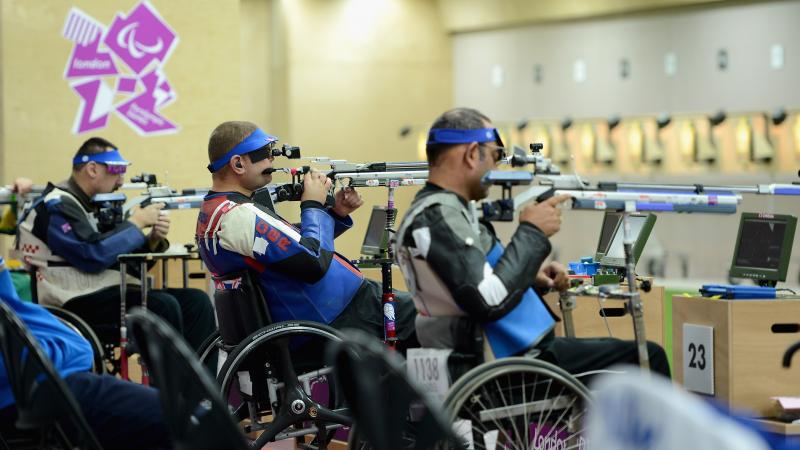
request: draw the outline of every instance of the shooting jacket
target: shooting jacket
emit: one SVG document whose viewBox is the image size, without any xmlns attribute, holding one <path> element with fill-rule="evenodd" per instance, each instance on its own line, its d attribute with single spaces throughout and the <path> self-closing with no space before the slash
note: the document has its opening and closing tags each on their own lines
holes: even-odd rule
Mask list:
<svg viewBox="0 0 800 450">
<path fill-rule="evenodd" d="M 196 239 L 201 257 L 213 275 L 218 276 L 249 268 L 256 272 L 273 321 L 296 320 L 308 320 L 329 324 L 338 316 L 352 300 L 362 284 L 363 274 L 334 250 L 334 238 L 353 226 L 351 217 L 340 218 L 315 201 L 301 202 L 301 221 L 299 229 L 285 221 L 277 214 L 240 193 L 230 192 L 208 192 L 198 217 Z"/>
<path fill-rule="evenodd" d="M 129 221 L 123 221 L 107 232 L 99 232 L 91 200 L 71 178 L 70 180 L 57 186 L 50 183 L 42 194 L 23 215 L 19 224 L 15 249 L 17 254 L 29 270 L 35 270 L 37 295 L 39 303 L 60 306 L 74 297 L 89 294 L 111 286 L 119 286 L 121 279 L 117 258 L 119 254 L 133 253 L 147 245 L 143 232 Z M 140 285 L 137 277 L 125 274 L 128 284 Z"/>
<path fill-rule="evenodd" d="M 429 183 L 417 195 L 398 229 L 395 254 L 418 311 L 416 326 L 419 342 L 426 347 L 465 348 L 464 340 L 472 340 L 471 336 L 452 335 L 465 327 L 451 325 L 464 319 L 479 323 L 491 351 L 490 357 L 504 357 L 519 353 L 537 344 L 555 326 L 554 316 L 531 287 L 542 263 L 551 250 L 549 240 L 536 226 L 522 222 L 505 249 L 492 231 L 478 220 L 466 201 L 455 193 Z"/>
</svg>

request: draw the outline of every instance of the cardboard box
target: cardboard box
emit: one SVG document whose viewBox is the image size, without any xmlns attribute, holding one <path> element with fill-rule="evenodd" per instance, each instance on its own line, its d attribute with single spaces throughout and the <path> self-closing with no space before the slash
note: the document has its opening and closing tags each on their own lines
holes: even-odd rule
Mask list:
<svg viewBox="0 0 800 450">
<path fill-rule="evenodd" d="M 800 300 L 716 300 L 700 297 L 674 297 L 672 301 L 673 317 L 673 372 L 677 381 L 686 386 L 685 373 L 691 373 L 690 361 L 685 361 L 684 354 L 692 343 L 684 340 L 684 324 L 713 327 L 713 353 L 703 357 L 713 358 L 713 396 L 733 408 L 752 412 L 761 416 L 768 415 L 772 408 L 771 396 L 800 396 L 800 361 L 796 361 L 794 369 L 785 369 L 781 366 L 783 353 L 792 344 L 800 339 Z"/>
<path fill-rule="evenodd" d="M 629 340 L 634 340 L 633 323 L 632 317 L 625 312 L 625 300 L 605 300 L 598 303 L 598 297 L 576 297 L 576 306 L 572 313 L 575 329 L 576 337 L 608 337 L 610 327 L 612 337 Z M 663 313 L 664 295 L 664 288 L 655 286 L 648 292 L 640 292 L 644 308 L 645 332 L 647 339 L 663 346 L 664 340 L 664 317 Z M 558 304 L 559 293 L 548 293 L 544 299 L 556 315 L 561 316 L 561 311 Z M 556 326 L 556 336 L 564 336 L 563 321 Z M 608 325 L 601 314 L 605 313 Z"/>
</svg>

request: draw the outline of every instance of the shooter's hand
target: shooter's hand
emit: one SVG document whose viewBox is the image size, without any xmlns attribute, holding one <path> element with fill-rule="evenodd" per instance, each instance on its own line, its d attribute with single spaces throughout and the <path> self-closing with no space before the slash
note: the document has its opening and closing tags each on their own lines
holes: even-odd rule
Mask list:
<svg viewBox="0 0 800 450">
<path fill-rule="evenodd" d="M 561 220 L 561 212 L 556 206 L 570 199 L 570 195 L 560 195 L 536 204 L 530 204 L 523 208 L 519 218 L 520 222 L 529 222 L 537 227 L 549 238 L 560 230 Z"/>
<path fill-rule="evenodd" d="M 338 191 L 335 196 L 335 207 L 331 210 L 340 217 L 346 217 L 361 206 L 362 206 L 364 202 L 361 195 L 354 188 L 348 187 L 344 187 Z"/>
<path fill-rule="evenodd" d="M 166 238 L 168 234 L 170 226 L 170 219 L 167 211 L 159 211 L 160 213 L 157 222 L 154 224 L 148 237 L 148 242 L 150 246 L 151 250 L 155 250 L 160 242 Z"/>
<path fill-rule="evenodd" d="M 14 180 L 13 185 L 13 192 L 18 193 L 16 194 L 24 195 L 31 191 L 33 186 L 33 183 L 29 178 L 19 177 Z"/>
<path fill-rule="evenodd" d="M 556 289 L 560 292 L 563 292 L 569 288 L 569 282 L 568 273 L 565 267 L 561 264 L 557 262 L 553 262 L 541 267 L 534 282 L 536 287 Z"/>
<path fill-rule="evenodd" d="M 163 203 L 153 203 L 143 208 L 138 205 L 133 208 L 130 218 L 128 220 L 138 227 L 140 230 L 157 224 L 159 219 L 160 211 L 166 205 Z"/>
<path fill-rule="evenodd" d="M 313 169 L 304 176 L 304 189 L 301 197 L 301 201 L 305 201 L 310 200 L 325 204 L 327 194 L 331 186 L 331 180 L 323 173 Z"/>
</svg>

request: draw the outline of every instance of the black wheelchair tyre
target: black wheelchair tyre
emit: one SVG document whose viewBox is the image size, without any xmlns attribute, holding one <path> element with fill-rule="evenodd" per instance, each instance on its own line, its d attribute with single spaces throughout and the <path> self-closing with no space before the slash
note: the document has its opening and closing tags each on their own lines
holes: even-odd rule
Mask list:
<svg viewBox="0 0 800 450">
<path fill-rule="evenodd" d="M 207 337 L 201 344 L 196 351 L 197 356 L 202 365 L 205 365 L 209 357 L 222 341 L 219 331 L 215 330 L 212 334 Z"/>
<path fill-rule="evenodd" d="M 93 363 L 92 372 L 101 375 L 106 373 L 105 354 L 102 344 L 93 329 L 81 318 L 77 315 L 67 310 L 57 307 L 46 305 L 42 305 L 45 309 L 56 317 L 68 327 L 87 340 L 92 348 L 93 354 Z"/>
</svg>

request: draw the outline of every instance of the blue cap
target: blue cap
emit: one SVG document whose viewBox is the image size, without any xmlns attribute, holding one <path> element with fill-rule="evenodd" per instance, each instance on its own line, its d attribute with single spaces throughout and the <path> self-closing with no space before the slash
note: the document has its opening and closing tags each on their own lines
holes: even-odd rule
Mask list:
<svg viewBox="0 0 800 450">
<path fill-rule="evenodd" d="M 73 158 L 73 165 L 83 164 L 92 161 L 108 165 L 130 165 L 131 163 L 123 158 L 117 149 L 113 149 L 112 151 L 107 151 L 89 155 L 79 155 Z"/>
<path fill-rule="evenodd" d="M 501 147 L 504 146 L 497 129 L 495 128 L 486 128 L 466 130 L 459 129 L 439 128 L 432 128 L 429 132 L 427 145 L 446 144 L 467 144 L 473 142 L 483 143 L 488 142 L 497 142 Z"/>
<path fill-rule="evenodd" d="M 279 140 L 276 136 L 268 135 L 262 129 L 257 129 L 224 155 L 207 166 L 208 170 L 213 173 L 219 170 L 229 162 L 234 155 L 242 155 L 262 148 Z"/>
</svg>

